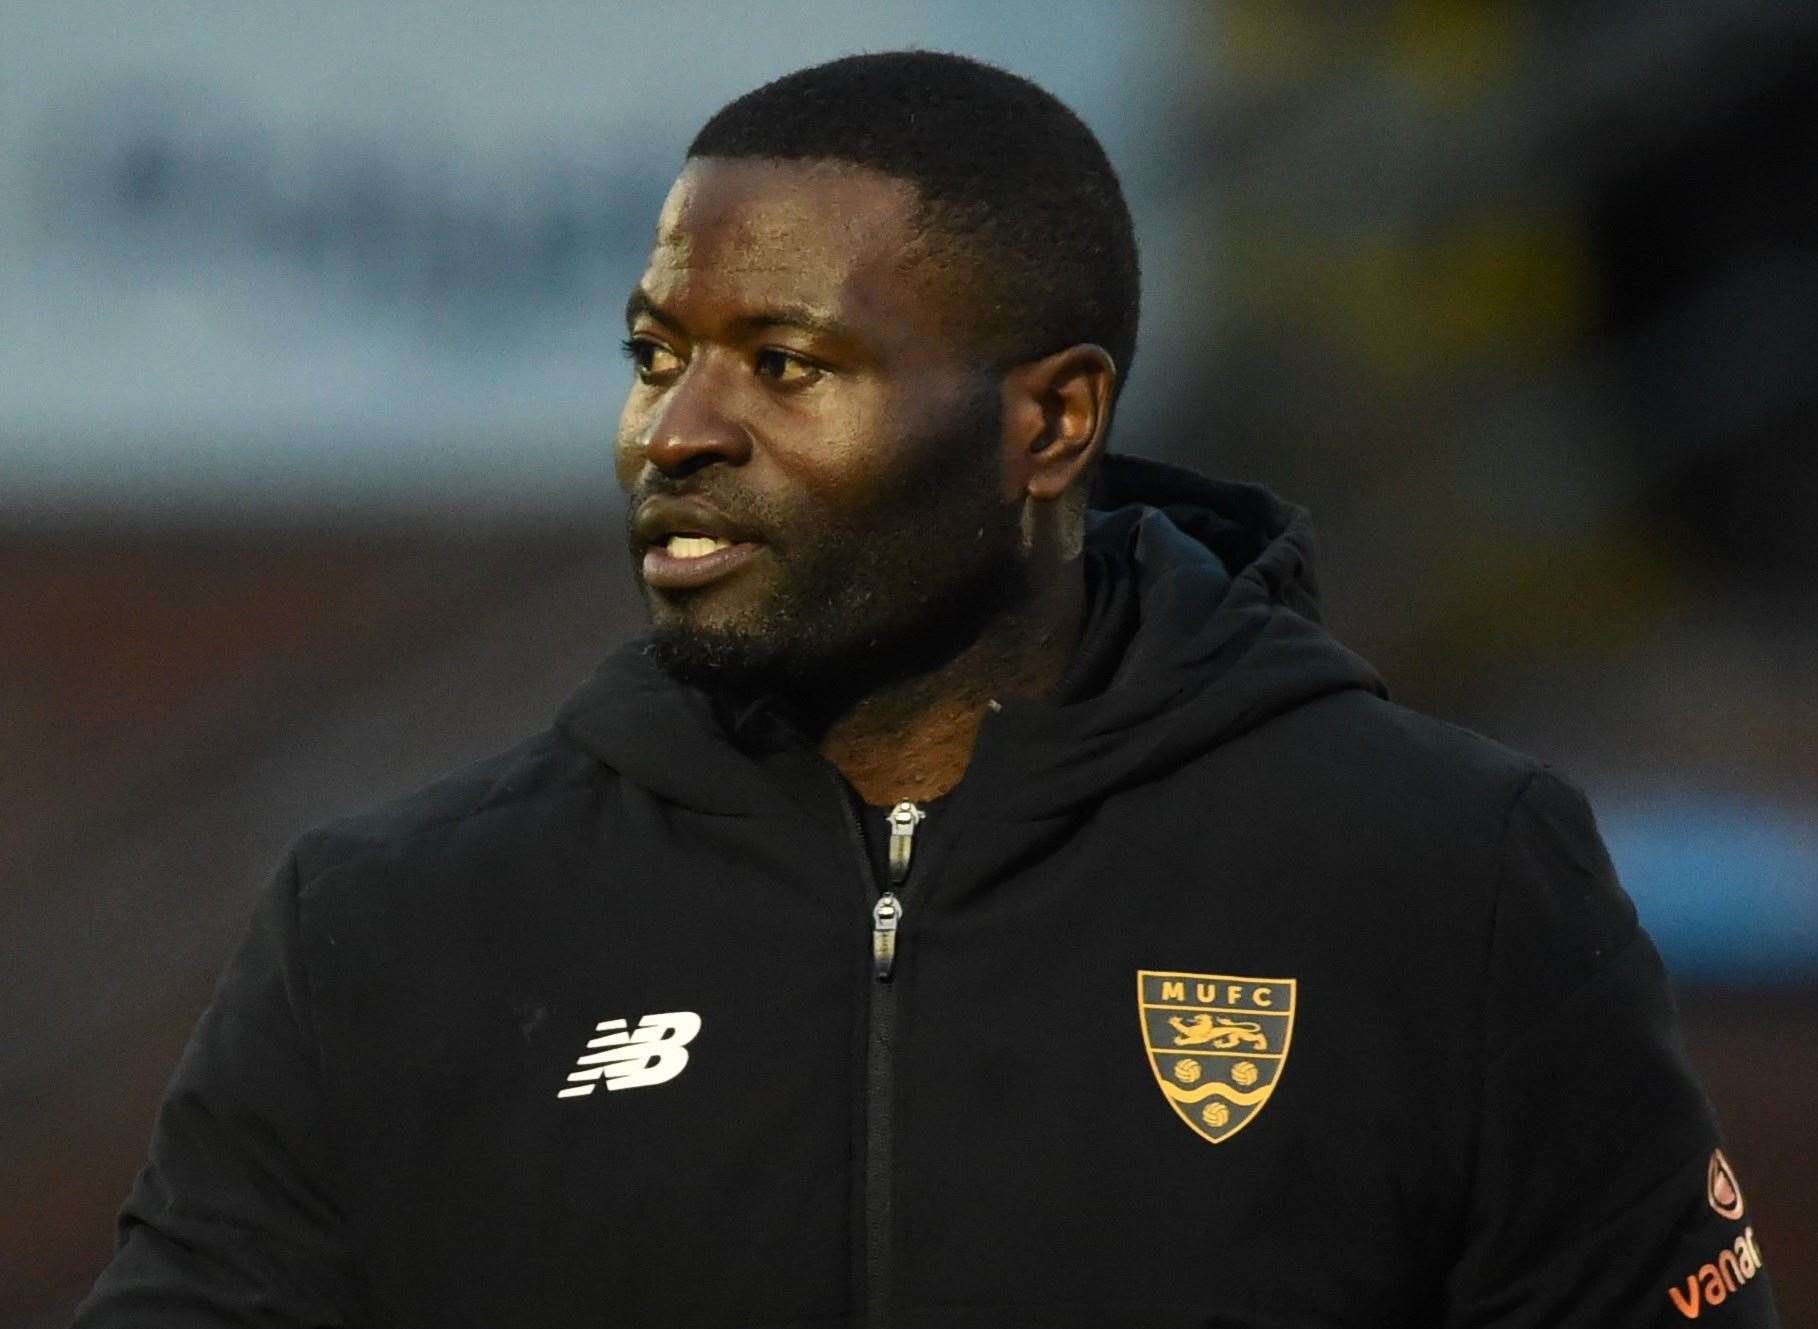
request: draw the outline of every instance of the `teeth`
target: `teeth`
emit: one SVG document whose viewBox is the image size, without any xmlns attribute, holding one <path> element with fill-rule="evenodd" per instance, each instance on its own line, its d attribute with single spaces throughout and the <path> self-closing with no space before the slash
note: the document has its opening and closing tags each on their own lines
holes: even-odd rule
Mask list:
<svg viewBox="0 0 1818 1329">
<path fill-rule="evenodd" d="M 670 537 L 667 543 L 667 550 L 671 556 L 681 558 L 698 558 L 731 546 L 729 541 L 709 537 L 686 535 L 675 535 Z"/>
</svg>

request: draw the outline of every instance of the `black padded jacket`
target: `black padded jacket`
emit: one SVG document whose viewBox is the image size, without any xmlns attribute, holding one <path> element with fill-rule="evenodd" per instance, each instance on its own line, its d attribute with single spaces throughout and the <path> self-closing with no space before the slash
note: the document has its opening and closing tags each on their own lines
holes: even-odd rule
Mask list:
<svg viewBox="0 0 1818 1329">
<path fill-rule="evenodd" d="M 305 835 L 277 875 L 176 1072 L 110 1266 L 77 1316 L 83 1329 L 341 1326 L 1079 1327 L 1495 1326 L 1504 1329 L 1776 1324 L 1751 1214 L 1678 1041 L 1663 972 L 1574 786 L 1538 762 L 1387 701 L 1375 673 L 1320 627 L 1304 514 L 1259 489 L 1113 458 L 1089 521 L 1094 612 L 1074 672 L 1054 701 L 994 707 L 962 784 L 933 808 L 868 809 L 771 708 L 732 705 L 671 681 L 633 643 L 613 654 L 545 734 L 385 808 Z"/>
</svg>

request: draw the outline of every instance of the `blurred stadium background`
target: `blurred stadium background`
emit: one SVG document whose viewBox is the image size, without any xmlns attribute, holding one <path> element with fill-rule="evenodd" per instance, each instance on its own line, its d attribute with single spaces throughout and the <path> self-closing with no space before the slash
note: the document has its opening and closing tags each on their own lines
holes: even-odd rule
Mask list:
<svg viewBox="0 0 1818 1329">
<path fill-rule="evenodd" d="M 263 880 L 290 836 L 537 728 L 608 646 L 637 627 L 608 452 L 624 383 L 618 310 L 685 142 L 720 102 L 782 71 L 848 51 L 914 45 L 966 51 L 1031 75 L 1097 128 L 1125 178 L 1145 248 L 1145 331 L 1117 445 L 1271 485 L 1315 510 L 1333 623 L 1405 700 L 1547 758 L 1587 785 L 1627 884 L 1675 972 L 1691 1051 L 1719 1108 L 1790 1326 L 1818 1319 L 1818 304 L 1818 8 L 1802 3 L 1272 2 L 730 5 L 368 0 L 332 5 L 9 0 L 0 18 L 0 970 L 0 1325 L 60 1326 L 101 1265 L 163 1083 Z"/>
</svg>

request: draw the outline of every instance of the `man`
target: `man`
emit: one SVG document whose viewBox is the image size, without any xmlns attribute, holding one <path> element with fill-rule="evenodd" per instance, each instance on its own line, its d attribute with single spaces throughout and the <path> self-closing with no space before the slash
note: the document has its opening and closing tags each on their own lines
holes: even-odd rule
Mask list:
<svg viewBox="0 0 1818 1329">
<path fill-rule="evenodd" d="M 780 79 L 721 110 L 693 143 L 627 312 L 634 373 L 617 449 L 651 635 L 615 653 L 544 735 L 393 806 L 304 837 L 277 878 L 177 1073 L 110 1267 L 78 1321 L 95 1325 L 1587 1326 L 1774 1323 L 1754 1227 L 1677 1042 L 1661 972 L 1574 788 L 1530 759 L 1388 703 L 1373 672 L 1319 629 L 1304 515 L 1264 491 L 1100 453 L 1135 341 L 1138 269 L 1127 208 L 1097 141 L 1054 99 L 1017 77 L 956 57 L 913 53 L 850 58 Z"/>
</svg>

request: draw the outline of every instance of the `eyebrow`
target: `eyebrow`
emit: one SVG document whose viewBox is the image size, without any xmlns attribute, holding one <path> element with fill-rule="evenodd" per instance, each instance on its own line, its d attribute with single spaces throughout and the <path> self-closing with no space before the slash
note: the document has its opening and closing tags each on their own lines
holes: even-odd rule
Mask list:
<svg viewBox="0 0 1818 1329">
<path fill-rule="evenodd" d="M 647 316 L 672 328 L 676 328 L 676 322 L 665 313 L 640 286 L 633 289 L 627 299 L 624 314 L 626 324 L 628 328 L 634 325 L 640 316 Z"/>
<path fill-rule="evenodd" d="M 833 338 L 848 338 L 850 334 L 844 325 L 824 312 L 805 305 L 785 304 L 756 313 L 739 316 L 731 321 L 731 326 L 739 332 L 754 332 L 772 328 L 789 328 Z M 679 321 L 661 308 L 641 286 L 633 290 L 626 302 L 625 315 L 627 326 L 634 325 L 639 316 L 646 316 L 678 332 L 683 331 Z"/>
</svg>

